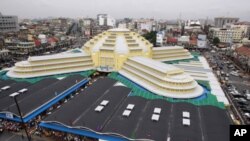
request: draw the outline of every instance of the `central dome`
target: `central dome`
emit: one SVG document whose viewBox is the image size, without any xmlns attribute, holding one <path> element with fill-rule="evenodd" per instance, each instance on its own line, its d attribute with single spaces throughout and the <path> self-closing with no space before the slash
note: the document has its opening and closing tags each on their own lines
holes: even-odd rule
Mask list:
<svg viewBox="0 0 250 141">
<path fill-rule="evenodd" d="M 124 62 L 125 61 L 130 57 L 137 56 L 152 57 L 152 49 L 153 45 L 143 37 L 137 33 L 131 31 L 127 29 L 119 28 L 114 28 L 116 29 L 111 29 L 96 36 L 85 44 L 83 48 L 86 52 L 92 55 L 92 57 L 95 67 L 99 68 L 99 70 L 114 71 L 121 69 L 122 66 Z"/>
</svg>

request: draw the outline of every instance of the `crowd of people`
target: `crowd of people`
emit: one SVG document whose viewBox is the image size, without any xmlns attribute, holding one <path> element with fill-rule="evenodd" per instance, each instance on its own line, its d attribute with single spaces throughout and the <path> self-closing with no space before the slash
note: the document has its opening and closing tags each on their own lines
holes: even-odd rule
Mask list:
<svg viewBox="0 0 250 141">
<path fill-rule="evenodd" d="M 5 130 L 11 131 L 18 132 L 21 130 L 21 126 L 20 123 L 18 123 L 7 121 L 2 121 L 2 125 L 3 125 Z"/>
<path fill-rule="evenodd" d="M 58 132 L 56 131 L 43 128 L 40 128 L 38 125 L 39 120 L 35 120 L 32 122 L 33 124 L 26 125 L 26 126 L 29 136 L 31 136 L 46 137 L 53 139 L 51 140 L 60 141 L 98 141 L 95 139 L 89 138 L 82 136 L 71 134 L 63 132 Z M 15 132 L 20 132 L 22 129 L 22 127 L 20 123 L 5 120 L 0 123 L 4 126 L 4 128 L 5 130 Z"/>
</svg>

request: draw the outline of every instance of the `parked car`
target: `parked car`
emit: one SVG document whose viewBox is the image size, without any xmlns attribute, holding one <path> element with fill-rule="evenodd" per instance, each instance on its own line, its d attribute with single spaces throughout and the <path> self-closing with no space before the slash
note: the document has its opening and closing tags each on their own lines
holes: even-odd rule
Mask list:
<svg viewBox="0 0 250 141">
<path fill-rule="evenodd" d="M 249 100 L 250 100 L 250 93 L 246 94 L 245 95 L 246 99 Z"/>
<path fill-rule="evenodd" d="M 236 76 L 240 76 L 239 75 L 237 71 L 233 71 L 229 74 Z"/>
<path fill-rule="evenodd" d="M 250 113 L 244 113 L 244 115 L 248 118 L 250 118 Z"/>
</svg>

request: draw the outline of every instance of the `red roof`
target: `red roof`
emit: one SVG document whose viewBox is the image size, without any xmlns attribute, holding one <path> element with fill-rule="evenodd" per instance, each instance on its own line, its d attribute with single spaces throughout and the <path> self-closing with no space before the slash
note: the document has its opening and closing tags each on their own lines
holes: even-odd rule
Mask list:
<svg viewBox="0 0 250 141">
<path fill-rule="evenodd" d="M 168 44 L 169 43 L 177 43 L 177 38 L 169 37 L 167 39 Z"/>
<path fill-rule="evenodd" d="M 48 43 L 57 42 L 58 42 L 58 39 L 54 37 L 52 37 L 48 39 Z"/>
<path fill-rule="evenodd" d="M 250 48 L 249 47 L 241 46 L 243 47 L 236 48 L 236 52 L 241 55 L 245 56 L 250 57 Z"/>
<path fill-rule="evenodd" d="M 41 41 L 36 39 L 33 41 L 35 42 L 35 46 L 37 46 L 41 45 Z"/>
</svg>

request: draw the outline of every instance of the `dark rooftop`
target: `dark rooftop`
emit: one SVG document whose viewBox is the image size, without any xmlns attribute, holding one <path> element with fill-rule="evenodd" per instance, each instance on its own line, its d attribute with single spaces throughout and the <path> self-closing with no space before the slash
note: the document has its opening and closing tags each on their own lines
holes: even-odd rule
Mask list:
<svg viewBox="0 0 250 141">
<path fill-rule="evenodd" d="M 15 104 L 13 99 L 10 98 L 9 95 L 20 90 L 24 88 L 28 88 L 28 91 L 24 93 L 19 95 L 17 98 L 19 105 L 23 115 L 24 115 L 24 118 L 28 116 L 38 110 L 40 110 L 40 108 L 45 106 L 52 101 L 61 99 L 62 93 L 64 93 L 69 90 L 73 86 L 77 84 L 81 81 L 85 79 L 83 76 L 79 75 L 74 75 L 65 78 L 61 80 L 58 80 L 54 78 L 48 78 L 40 81 L 33 85 L 29 86 L 31 84 L 24 82 L 17 82 L 13 84 L 9 90 L 4 91 L 4 95 L 1 94 L 0 105 L 0 113 L 10 112 L 14 114 L 18 117 L 18 112 Z M 45 110 L 44 108 L 43 111 Z"/>
<path fill-rule="evenodd" d="M 56 111 L 43 120 L 42 123 L 48 124 L 53 126 L 61 125 L 69 130 L 74 129 L 81 131 L 88 131 L 96 133 L 99 135 L 108 135 L 122 138 L 131 139 L 154 140 L 159 141 L 166 140 L 169 138 L 173 141 L 187 140 L 198 141 L 204 140 L 223 141 L 229 141 L 229 125 L 231 122 L 226 110 L 211 106 L 197 106 L 187 103 L 171 103 L 164 100 L 150 100 L 135 96 L 128 96 L 130 92 L 130 89 L 123 86 L 113 86 L 117 82 L 109 78 L 103 78 L 98 80 Z M 183 117 L 182 116 L 184 110 L 190 113 L 190 126 L 184 126 L 182 122 Z M 161 111 L 159 121 L 152 121 L 151 117 L 154 112 L 154 108 L 161 108 Z M 95 111 L 95 109 L 104 99 L 109 101 L 108 105 L 104 107 L 103 111 L 99 112 Z M 134 107 L 128 117 L 123 116 L 123 111 L 127 108 L 128 104 L 134 104 Z"/>
<path fill-rule="evenodd" d="M 52 84 L 58 80 L 54 78 L 52 79 L 45 79 L 35 84 L 28 87 L 24 87 L 22 88 L 26 88 L 29 90 L 23 94 L 21 94 L 17 97 L 18 101 L 19 102 L 20 102 L 30 97 L 32 93 L 34 93 L 48 86 L 47 84 Z M 7 95 L 6 95 L 0 99 L 0 110 L 3 111 L 8 111 L 10 106 L 15 106 L 14 98 L 13 100 L 12 98 L 8 96 L 13 93 L 7 93 Z M 19 87 L 17 90 L 16 88 L 13 92 L 19 91 L 20 89 Z M 19 83 L 18 81 L 17 83 Z M 22 81 L 21 83 L 23 83 Z M 15 88 L 14 86 L 13 88 Z"/>
<path fill-rule="evenodd" d="M 6 85 L 4 85 L 4 87 L 6 86 L 10 86 L 10 88 L 6 90 L 1 90 L 0 95 L 0 100 L 4 99 L 5 97 L 9 97 L 9 95 L 20 90 L 24 88 L 26 88 L 32 84 L 25 82 L 15 82 L 17 83 L 13 83 Z M 5 81 L 8 82 L 10 81 Z M 5 83 L 4 81 L 3 83 Z"/>
<path fill-rule="evenodd" d="M 4 87 L 5 86 L 11 85 L 12 84 L 16 82 L 13 80 L 0 80 L 0 88 Z"/>
<path fill-rule="evenodd" d="M 109 92 L 109 88 L 113 86 L 114 85 L 116 81 L 112 79 L 106 78 L 102 79 L 99 79 L 89 87 L 83 91 L 73 99 L 56 111 L 50 116 L 49 116 L 43 121 L 57 121 L 65 125 L 70 125 L 68 126 L 74 125 L 76 126 L 84 124 L 81 119 L 91 108 L 92 105 L 96 105 L 97 101 L 101 99 L 102 99 L 104 92 L 108 93 Z M 90 120 L 94 120 L 93 118 Z"/>
</svg>

